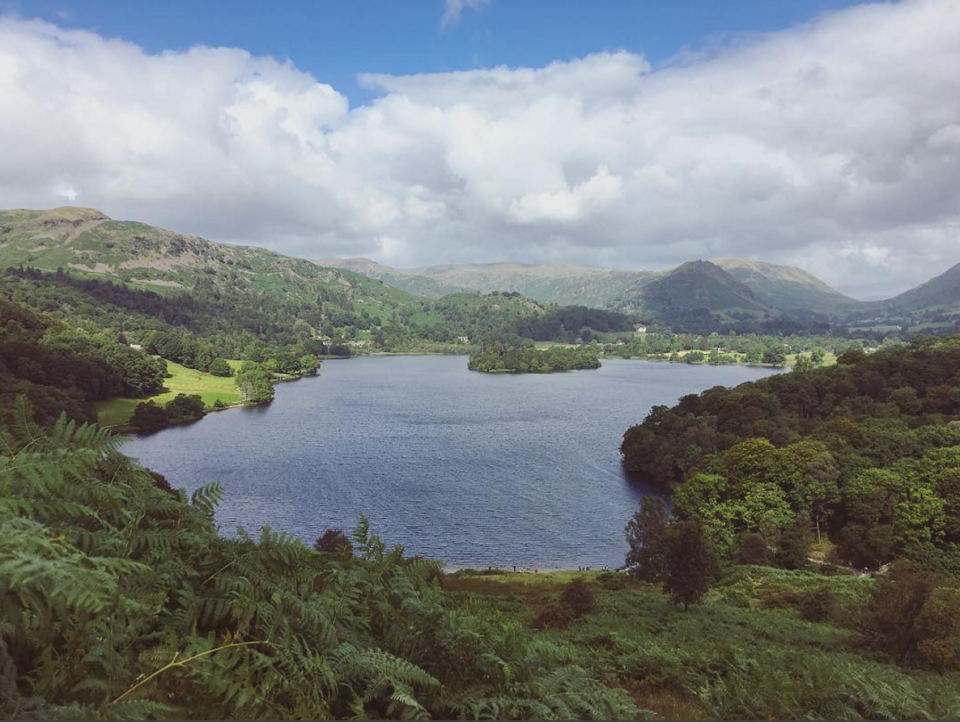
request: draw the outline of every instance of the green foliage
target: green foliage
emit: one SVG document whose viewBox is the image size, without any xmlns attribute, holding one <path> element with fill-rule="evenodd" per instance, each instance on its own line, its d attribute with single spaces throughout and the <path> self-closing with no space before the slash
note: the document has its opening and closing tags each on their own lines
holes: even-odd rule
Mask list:
<svg viewBox="0 0 960 722">
<path fill-rule="evenodd" d="M 557 347 L 540 350 L 532 346 L 514 347 L 496 344 L 484 347 L 470 356 L 468 366 L 470 370 L 487 372 L 546 373 L 579 369 L 596 369 L 601 366 L 596 349 L 580 346 L 571 348 Z"/>
<path fill-rule="evenodd" d="M 249 361 L 245 361 L 235 376 L 236 387 L 246 402 L 258 403 L 269 402 L 274 398 L 275 392 L 272 379 L 272 374 L 262 365 Z"/>
<path fill-rule="evenodd" d="M 896 660 L 930 667 L 939 670 L 960 668 L 960 586 L 955 579 L 944 579 L 904 561 L 892 565 L 890 572 L 879 580 L 861 621 L 861 629 L 867 642 Z"/>
<path fill-rule="evenodd" d="M 641 497 L 640 507 L 627 524 L 625 531 L 628 548 L 625 565 L 630 574 L 644 581 L 656 583 L 664 580 L 666 573 L 665 549 L 663 539 L 669 518 L 665 500 L 656 496 Z"/>
<path fill-rule="evenodd" d="M 871 596 L 872 579 L 854 576 L 827 577 L 820 574 L 756 567 L 735 567 L 701 602 L 684 611 L 676 610 L 669 597 L 624 575 L 616 575 L 628 585 L 615 589 L 595 584 L 596 607 L 573 624 L 540 632 L 539 636 L 608 685 L 626 688 L 653 719 L 953 719 L 960 713 L 960 677 L 954 672 L 935 673 L 915 667 L 903 667 L 859 644 L 853 631 L 836 625 L 837 620 L 856 619 L 858 605 Z M 527 613 L 517 597 L 491 591 L 489 596 L 470 595 L 484 616 L 512 619 Z M 805 621 L 801 611 L 808 595 L 827 588 L 838 608 L 837 617 L 818 622 Z M 555 587 L 548 574 L 529 575 L 527 599 L 535 600 Z M 764 600 L 776 598 L 790 602 L 768 607 Z"/>
<path fill-rule="evenodd" d="M 685 608 L 700 601 L 718 575 L 715 553 L 701 525 L 695 521 L 680 521 L 667 526 L 664 537 L 666 570 L 664 589 L 678 606 Z"/>
<path fill-rule="evenodd" d="M 200 418 L 207 412 L 202 398 L 198 395 L 189 395 L 181 393 L 162 407 L 152 400 L 138 404 L 135 408 L 129 423 L 139 431 L 148 433 L 156 431 L 173 423 Z"/>
<path fill-rule="evenodd" d="M 222 377 L 229 377 L 233 375 L 233 371 L 228 362 L 221 358 L 215 358 L 210 364 L 208 370 L 209 373 L 215 376 Z"/>
<path fill-rule="evenodd" d="M 46 432 L 33 424 L 26 403 L 20 401 L 16 424 L 0 436 L 0 715 L 51 718 L 416 718 L 498 717 L 632 719 L 637 710 L 626 695 L 600 683 L 567 654 L 504 619 L 479 616 L 469 603 L 461 604 L 438 588 L 436 563 L 406 559 L 400 546 L 389 550 L 362 519 L 353 535 L 357 556 L 318 554 L 299 542 L 264 528 L 257 539 L 241 530 L 236 540 L 219 537 L 212 516 L 223 491 L 215 485 L 198 489 L 190 498 L 173 492 L 116 450 L 122 439 L 91 425 L 78 426 L 64 418 Z"/>
<path fill-rule="evenodd" d="M 644 422 L 626 431 L 621 449 L 626 467 L 673 489 L 673 512 L 683 519 L 698 519 L 724 560 L 737 557 L 743 534 L 759 534 L 778 551 L 775 562 L 794 569 L 804 564 L 813 533 L 820 542 L 826 536 L 837 544 L 840 558 L 855 566 L 876 569 L 898 557 L 914 558 L 931 567 L 960 569 L 960 456 L 954 415 L 960 412 L 943 388 L 959 388 L 960 342 L 946 341 L 846 357 L 843 364 L 822 370 L 809 368 L 729 389 L 714 388 L 700 395 L 684 397 L 674 408 L 654 407 Z"/>
</svg>

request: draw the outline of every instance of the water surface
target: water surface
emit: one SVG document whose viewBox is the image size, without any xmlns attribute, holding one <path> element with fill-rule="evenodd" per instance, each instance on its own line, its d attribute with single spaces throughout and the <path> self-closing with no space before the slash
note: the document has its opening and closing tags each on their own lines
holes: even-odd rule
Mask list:
<svg viewBox="0 0 960 722">
<path fill-rule="evenodd" d="M 621 470 L 618 449 L 624 431 L 657 404 L 673 404 L 680 396 L 718 385 L 732 386 L 773 372 L 768 369 L 702 366 L 607 359 L 601 369 L 548 375 L 486 374 L 468 371 L 465 356 L 365 357 L 323 363 L 320 376 L 278 385 L 276 399 L 270 406 L 213 413 L 193 425 L 175 427 L 130 441 L 123 450 L 188 490 L 218 480 L 228 493 L 216 516 L 223 532 L 232 534 L 238 525 L 253 533 L 265 525 L 311 542 L 329 527 L 352 528 L 363 511 L 385 541 L 405 543 L 408 552 L 445 560 L 449 566 L 546 568 L 620 566 L 624 555 L 623 527 L 643 495 L 654 491 L 626 478 Z"/>
</svg>

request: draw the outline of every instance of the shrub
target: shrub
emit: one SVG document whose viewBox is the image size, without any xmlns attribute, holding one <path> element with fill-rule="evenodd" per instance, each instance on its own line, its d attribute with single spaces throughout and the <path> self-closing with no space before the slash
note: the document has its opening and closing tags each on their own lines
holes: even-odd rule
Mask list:
<svg viewBox="0 0 960 722">
<path fill-rule="evenodd" d="M 554 602 L 542 609 L 533 622 L 533 627 L 539 630 L 554 629 L 563 629 L 567 627 L 574 621 L 574 617 L 569 607 L 559 602 Z"/>
<path fill-rule="evenodd" d="M 131 418 L 130 423 L 139 430 L 143 432 L 152 432 L 164 427 L 168 424 L 168 417 L 166 411 L 151 400 L 137 404 Z"/>
<path fill-rule="evenodd" d="M 567 584 L 560 596 L 560 603 L 568 608 L 575 619 L 585 614 L 591 612 L 595 606 L 595 601 L 593 592 L 589 585 L 581 579 L 575 579 Z"/>
<path fill-rule="evenodd" d="M 228 362 L 221 358 L 215 358 L 210 364 L 209 369 L 209 373 L 215 376 L 222 377 L 228 377 L 233 376 L 233 371 Z"/>
<path fill-rule="evenodd" d="M 742 563 L 750 565 L 765 566 L 769 565 L 769 559 L 768 546 L 766 540 L 761 534 L 754 533 L 744 535 L 741 550 L 741 557 Z"/>
<path fill-rule="evenodd" d="M 331 529 L 326 530 L 314 543 L 314 549 L 319 552 L 330 553 L 346 550 L 347 553 L 352 554 L 353 548 L 350 540 L 342 529 Z"/>
<path fill-rule="evenodd" d="M 824 622 L 833 620 L 837 616 L 838 605 L 835 595 L 829 587 L 824 587 L 805 593 L 800 601 L 799 612 L 805 620 L 813 622 Z"/>
<path fill-rule="evenodd" d="M 167 403 L 165 410 L 167 417 L 172 420 L 189 419 L 196 418 L 204 415 L 205 411 L 205 406 L 201 396 L 196 394 L 192 395 L 187 395 L 180 392 L 174 399 Z"/>
</svg>

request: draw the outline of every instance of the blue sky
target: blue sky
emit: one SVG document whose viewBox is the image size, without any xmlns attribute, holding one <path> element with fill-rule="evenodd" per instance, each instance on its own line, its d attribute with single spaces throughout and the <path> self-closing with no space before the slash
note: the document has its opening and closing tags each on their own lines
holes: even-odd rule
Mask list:
<svg viewBox="0 0 960 722">
<path fill-rule="evenodd" d="M 960 0 L 897 0 L 863 3 L 823 0 L 451 0 L 286 2 L 0 0 L 0 198 L 7 207 L 47 208 L 70 203 L 220 241 L 258 245 L 305 258 L 363 256 L 397 267 L 476 262 L 568 263 L 637 269 L 660 269 L 698 258 L 737 257 L 801 266 L 853 296 L 889 296 L 941 273 L 960 259 Z M 453 6 L 463 7 L 457 22 L 448 20 Z"/>
<path fill-rule="evenodd" d="M 856 4 L 845 0 L 492 0 L 475 9 L 465 8 L 458 22 L 440 28 L 445 9 L 444 0 L 343 0 L 336 2 L 241 0 L 162 0 L 155 2 L 112 0 L 84 0 L 80 2 L 39 0 L 6 4 L 21 15 L 44 18 L 59 25 L 94 30 L 99 34 L 133 41 L 149 51 L 180 50 L 196 45 L 242 47 L 254 54 L 290 60 L 322 82 L 330 83 L 355 104 L 368 100 L 374 93 L 357 84 L 357 73 L 410 74 L 472 69 L 497 65 L 539 67 L 557 60 L 568 60 L 603 51 L 624 49 L 643 54 L 652 64 L 662 63 L 687 48 L 698 49 L 736 34 L 775 31 L 812 18 L 823 12 Z"/>
</svg>

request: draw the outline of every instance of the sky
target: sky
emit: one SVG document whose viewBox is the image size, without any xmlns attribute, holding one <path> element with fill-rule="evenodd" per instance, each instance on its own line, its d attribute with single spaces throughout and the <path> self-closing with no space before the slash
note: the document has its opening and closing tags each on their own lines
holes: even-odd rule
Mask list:
<svg viewBox="0 0 960 722">
<path fill-rule="evenodd" d="M 463 262 L 573 263 L 639 269 L 664 268 L 690 259 L 735 256 L 802 266 L 841 290 L 858 297 L 893 296 L 960 261 L 960 0 L 906 0 L 873 4 L 818 0 L 668 0 L 458 0 L 305 2 L 0 2 L 0 207 L 79 205 L 220 241 L 258 245 L 306 258 L 362 256 L 400 267 Z"/>
</svg>

